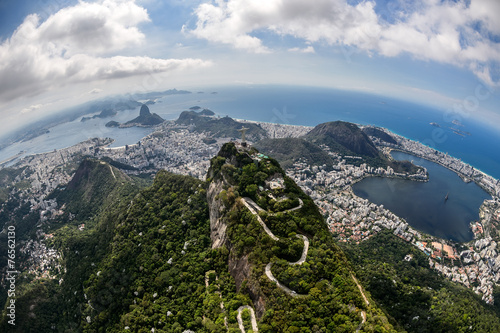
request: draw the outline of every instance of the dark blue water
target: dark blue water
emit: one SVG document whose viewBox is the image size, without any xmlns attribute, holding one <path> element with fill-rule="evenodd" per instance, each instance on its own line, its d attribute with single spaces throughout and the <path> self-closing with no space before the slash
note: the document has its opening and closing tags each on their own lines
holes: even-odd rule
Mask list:
<svg viewBox="0 0 500 333">
<path fill-rule="evenodd" d="M 400 152 L 393 152 L 393 157 L 397 160 L 413 160 L 417 164 L 427 168 L 430 178 L 428 182 L 417 182 L 406 180 L 375 177 L 362 180 L 352 187 L 355 194 L 374 203 L 383 205 L 397 215 L 405 219 L 410 225 L 416 229 L 435 236 L 460 242 L 472 241 L 473 235 L 469 228 L 469 222 L 478 220 L 479 208 L 484 200 L 491 197 L 475 183 L 465 183 L 453 172 L 435 163 Z M 445 201 L 445 196 L 449 193 L 448 200 Z"/>
</svg>

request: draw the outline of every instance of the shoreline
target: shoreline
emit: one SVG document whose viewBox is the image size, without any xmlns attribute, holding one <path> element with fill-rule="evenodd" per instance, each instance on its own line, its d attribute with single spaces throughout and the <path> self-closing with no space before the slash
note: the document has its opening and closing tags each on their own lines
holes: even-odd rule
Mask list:
<svg viewBox="0 0 500 333">
<path fill-rule="evenodd" d="M 466 166 L 473 168 L 473 170 L 481 174 L 482 178 L 490 178 L 497 181 L 499 180 L 474 166 L 455 157 L 419 142 L 419 141 L 408 138 L 389 129 L 381 126 L 365 125 L 355 123 L 359 128 L 368 127 L 379 128 L 388 134 L 397 138 L 401 138 L 410 142 L 419 144 L 426 148 L 446 155 L 456 159 Z M 465 178 L 475 183 L 494 198 L 496 197 L 496 193 L 493 193 L 482 184 L 472 177 L 467 176 L 437 160 L 433 160 L 410 150 L 406 150 L 401 148 L 387 147 L 391 151 L 393 150 L 398 151 L 412 155 L 418 158 L 422 158 L 442 166 L 455 173 L 465 182 L 464 178 Z M 92 139 L 107 139 L 95 137 L 61 148 L 38 153 L 28 154 L 21 156 L 27 152 L 21 152 L 11 156 L 0 163 L 0 168 L 4 168 L 4 165 L 18 158 L 24 159 L 23 158 L 45 154 L 69 148 L 75 146 Z M 232 118 L 236 121 L 259 124 L 266 124 L 300 128 L 314 128 L 314 126 L 301 125 L 285 124 L 250 120 L 238 118 Z M 110 149 L 123 149 L 126 145 L 118 147 L 108 147 L 116 141 L 111 138 L 113 141 L 103 146 L 103 148 Z M 139 139 L 140 142 L 153 133 L 150 133 Z M 402 179 L 407 179 L 403 177 L 398 177 Z M 136 143 L 129 145 L 130 146 L 136 144 Z"/>
<path fill-rule="evenodd" d="M 468 183 L 473 182 L 492 197 L 492 199 L 497 198 L 496 193 L 493 193 L 482 185 L 481 182 L 476 181 L 473 177 L 470 177 L 440 162 L 441 161 L 432 160 L 424 156 L 420 156 L 413 152 L 406 150 L 395 148 L 390 147 L 389 153 L 393 151 L 404 153 L 423 159 L 441 166 L 451 171 L 461 178 L 463 182 Z M 469 164 L 462 162 L 466 165 L 472 167 L 476 171 L 480 173 L 485 177 L 489 177 L 497 181 L 497 179 L 477 169 Z M 465 177 L 469 181 L 464 180 Z M 418 142 L 417 140 L 413 142 Z"/>
<path fill-rule="evenodd" d="M 387 128 L 382 127 L 378 127 L 390 132 L 389 134 L 390 134 L 401 137 L 407 140 L 418 143 L 426 147 L 442 154 L 448 154 L 447 152 L 443 152 L 435 148 L 429 146 L 417 140 L 409 138 L 403 135 L 397 133 Z M 499 180 L 500 178 L 497 178 L 485 172 L 471 164 L 460 159 L 459 159 L 461 163 L 463 163 L 468 166 L 472 167 L 477 171 L 483 174 L 484 176 Z M 444 167 L 458 174 L 456 171 L 444 165 L 441 165 Z M 417 157 L 426 159 L 427 160 L 437 163 L 437 162 L 428 159 L 424 157 L 418 156 Z M 447 155 L 456 158 L 458 158 L 451 155 Z M 408 152 L 400 150 L 403 152 L 408 153 Z M 410 154 L 414 155 L 413 153 Z"/>
</svg>

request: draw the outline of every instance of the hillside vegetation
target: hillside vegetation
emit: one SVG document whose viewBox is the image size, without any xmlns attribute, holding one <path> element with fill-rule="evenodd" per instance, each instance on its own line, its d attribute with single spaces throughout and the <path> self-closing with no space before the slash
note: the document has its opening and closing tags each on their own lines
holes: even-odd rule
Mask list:
<svg viewBox="0 0 500 333">
<path fill-rule="evenodd" d="M 238 147 L 228 142 L 212 160 L 206 183 L 194 178 L 160 171 L 151 185 L 143 179 L 130 177 L 105 162 L 88 159 L 81 163 L 69 184 L 56 190 L 52 195 L 63 207 L 64 213 L 49 220 L 43 229 L 54 236 L 44 242 L 61 253 L 63 269 L 55 279 L 35 278 L 24 272 L 19 276 L 16 292 L 16 327 L 9 326 L 4 308 L 0 322 L 0 332 L 190 332 L 241 332 L 240 325 L 249 332 L 254 323 L 260 332 L 494 332 L 500 329 L 499 316 L 471 292 L 450 282 L 429 269 L 424 254 L 385 231 L 358 245 L 338 245 L 331 235 L 316 205 L 286 174 L 275 159 L 259 155 L 256 149 Z M 15 221 L 26 228 L 25 234 L 36 233 L 39 211 L 27 208 Z M 413 254 L 412 261 L 403 261 L 406 254 Z"/>
<path fill-rule="evenodd" d="M 322 144 L 329 146 L 332 151 L 336 151 L 343 154 L 350 154 L 354 156 L 359 156 L 371 158 L 379 158 L 379 152 L 373 143 L 363 131 L 361 131 L 357 125 L 351 123 L 340 121 L 336 121 L 319 124 L 305 136 L 306 139 L 319 145 Z"/>
<path fill-rule="evenodd" d="M 308 164 L 322 166 L 323 164 L 330 165 L 333 163 L 333 159 L 324 151 L 316 145 L 301 138 L 282 138 L 278 139 L 262 139 L 253 145 L 260 151 L 271 156 L 277 160 L 284 169 L 291 167 L 293 163 L 300 160 Z"/>
<path fill-rule="evenodd" d="M 215 117 L 212 111 L 204 109 L 198 112 L 192 110 L 190 111 L 183 111 L 175 123 L 189 126 L 189 125 L 193 126 L 193 130 L 200 132 L 210 132 L 215 137 L 221 137 L 238 138 L 242 135 L 237 131 L 243 127 L 249 128 L 248 129 L 245 136 L 249 139 L 255 141 L 266 137 L 266 132 L 260 125 L 252 123 L 245 123 L 239 122 L 227 116 L 225 117 Z"/>
<path fill-rule="evenodd" d="M 391 331 L 392 327 L 379 309 L 366 304 L 354 280 L 347 260 L 343 252 L 335 243 L 314 203 L 283 171 L 277 161 L 271 158 L 255 159 L 256 151 L 239 151 L 232 142 L 223 146 L 218 156 L 213 159 L 209 175 L 212 182 L 224 184 L 224 188 L 219 195 L 223 200 L 227 225 L 227 240 L 224 245 L 229 251 L 229 267 L 239 292 L 250 297 L 259 319 L 259 331 L 266 332 L 336 331 L 351 332 L 362 326 L 366 331 Z M 258 215 L 279 240 L 275 240 L 266 233 L 255 215 L 243 205 L 241 197 L 247 197 L 262 209 Z M 269 262 L 274 275 L 280 283 L 302 296 L 294 297 L 271 281 L 266 272 Z M 305 262 L 300 265 L 291 265 L 287 262 L 295 262 L 300 258 L 305 242 L 295 235 L 305 236 L 310 242 Z M 265 181 L 282 179 L 282 186 L 271 190 Z M 292 210 L 299 202 L 303 202 L 300 209 Z M 366 314 L 367 320 L 362 324 L 362 313 Z"/>
<path fill-rule="evenodd" d="M 291 167 L 294 163 L 299 161 L 318 166 L 326 165 L 327 171 L 335 161 L 322 147 L 326 147 L 327 150 L 340 156 L 358 156 L 362 159 L 349 160 L 348 162 L 358 166 L 364 163 L 375 168 L 380 167 L 385 168 L 389 166 L 397 173 L 408 173 L 413 174 L 418 172 L 419 167 L 407 161 L 395 161 L 389 159 L 377 149 L 368 135 L 380 138 L 382 140 L 391 143 L 397 143 L 391 136 L 384 132 L 375 128 L 369 127 L 362 130 L 356 125 L 351 123 L 340 121 L 319 124 L 303 137 L 299 138 L 284 138 L 274 139 L 266 138 L 255 143 L 255 147 L 265 154 L 275 157 L 285 169 Z"/>
<path fill-rule="evenodd" d="M 357 245 L 352 244 L 342 246 L 345 250 L 353 265 L 360 280 L 397 328 L 411 332 L 500 332 L 500 319 L 497 310 L 492 306 L 486 304 L 470 290 L 459 284 L 451 282 L 430 268 L 428 264 L 428 257 L 416 248 L 387 231 L 383 231 L 370 239 Z"/>
</svg>

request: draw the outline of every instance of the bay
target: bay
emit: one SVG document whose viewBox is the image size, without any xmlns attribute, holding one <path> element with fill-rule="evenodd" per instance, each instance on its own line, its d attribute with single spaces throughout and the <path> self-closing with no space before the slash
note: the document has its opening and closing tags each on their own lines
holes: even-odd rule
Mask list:
<svg viewBox="0 0 500 333">
<path fill-rule="evenodd" d="M 367 93 L 315 87 L 262 85 L 239 85 L 192 89 L 192 94 L 166 96 L 157 100 L 155 104 L 149 106 L 151 111 L 157 113 L 165 119 L 176 119 L 182 111 L 196 105 L 211 109 L 218 115 L 258 121 L 297 125 L 315 126 L 319 123 L 338 120 L 348 121 L 360 124 L 381 126 L 410 139 L 425 143 L 438 150 L 449 154 L 500 180 L 500 132 L 479 122 L 471 116 L 467 119 L 458 118 L 463 125 L 458 128 L 471 134 L 463 136 L 455 134 L 449 127 L 458 127 L 450 122 L 455 119 L 442 111 L 425 106 Z M 100 119 L 93 119 L 83 123 L 78 120 L 51 128 L 49 133 L 24 143 L 17 143 L 0 151 L 0 162 L 22 151 L 31 154 L 67 147 L 92 137 L 110 137 L 116 140 L 112 146 L 121 146 L 135 143 L 152 131 L 144 128 L 110 129 L 103 126 L 110 120 L 125 122 L 136 117 L 140 109 L 122 111 L 112 118 Z M 441 129 L 431 126 L 429 122 L 435 122 L 441 125 Z"/>
<path fill-rule="evenodd" d="M 434 236 L 459 242 L 466 242 L 474 239 L 468 223 L 479 219 L 479 208 L 485 199 L 490 199 L 490 195 L 473 182 L 467 184 L 455 173 L 433 162 L 400 152 L 393 152 L 392 156 L 397 160 L 409 160 L 428 169 L 429 175 L 429 182 L 418 182 L 407 180 L 376 177 L 367 178 L 353 185 L 353 192 L 358 196 L 385 207 L 397 215 L 405 219 L 410 225 L 416 229 Z M 444 199 L 448 193 L 448 200 Z"/>
</svg>

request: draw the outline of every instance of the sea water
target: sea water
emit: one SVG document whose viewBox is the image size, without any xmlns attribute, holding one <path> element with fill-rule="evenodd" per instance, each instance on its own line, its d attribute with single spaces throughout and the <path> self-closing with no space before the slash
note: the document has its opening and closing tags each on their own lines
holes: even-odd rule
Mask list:
<svg viewBox="0 0 500 333">
<path fill-rule="evenodd" d="M 201 91 L 195 90 L 190 94 L 164 96 L 148 107 L 152 112 L 157 113 L 165 119 L 176 119 L 181 112 L 192 106 L 198 106 L 210 109 L 219 115 L 251 120 L 286 124 L 314 126 L 323 122 L 341 120 L 367 125 L 368 124 L 385 127 L 396 133 L 429 145 L 436 149 L 450 154 L 495 177 L 500 179 L 500 133 L 472 119 L 459 119 L 464 126 L 458 126 L 451 123 L 450 116 L 428 107 L 376 95 L 323 88 L 288 86 L 257 86 L 212 87 Z M 104 126 L 110 120 L 125 122 L 134 118 L 139 114 L 139 109 L 122 111 L 113 117 L 102 119 L 98 118 L 83 122 L 78 119 L 72 122 L 59 125 L 50 129 L 50 133 L 42 135 L 30 141 L 12 145 L 0 151 L 0 162 L 22 151 L 30 154 L 43 152 L 70 146 L 92 137 L 110 137 L 116 140 L 112 146 L 121 146 L 135 143 L 153 130 L 145 128 L 108 128 Z M 454 127 L 471 134 L 463 136 L 455 134 L 449 127 Z M 440 124 L 441 128 L 430 125 L 431 121 Z"/>
</svg>

